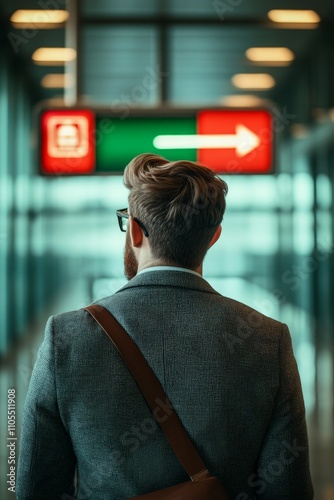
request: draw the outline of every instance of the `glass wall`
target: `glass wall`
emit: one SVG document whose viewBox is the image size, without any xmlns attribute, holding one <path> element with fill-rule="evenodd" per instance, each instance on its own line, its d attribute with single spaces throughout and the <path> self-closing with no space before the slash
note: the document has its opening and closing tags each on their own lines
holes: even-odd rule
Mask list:
<svg viewBox="0 0 334 500">
<path fill-rule="evenodd" d="M 66 263 L 62 266 L 48 243 L 49 239 L 47 204 L 49 185 L 48 180 L 40 178 L 37 174 L 38 168 L 37 162 L 38 154 L 36 149 L 37 135 L 35 113 L 28 82 L 23 71 L 6 51 L 6 45 L 0 45 L 0 291 L 0 356 L 6 353 L 14 340 L 18 341 L 32 320 L 43 313 L 46 305 L 58 290 L 66 276 Z"/>
<path fill-rule="evenodd" d="M 6 353 L 12 340 L 18 338 L 27 324 L 32 306 L 27 300 L 31 278 L 30 223 L 30 208 L 31 188 L 32 156 L 30 132 L 31 128 L 31 102 L 25 88 L 24 75 L 20 80 L 16 77 L 13 63 L 2 45 L 0 59 L 0 288 L 1 292 L 0 299 L 1 308 L 0 321 L 0 354 Z"/>
</svg>

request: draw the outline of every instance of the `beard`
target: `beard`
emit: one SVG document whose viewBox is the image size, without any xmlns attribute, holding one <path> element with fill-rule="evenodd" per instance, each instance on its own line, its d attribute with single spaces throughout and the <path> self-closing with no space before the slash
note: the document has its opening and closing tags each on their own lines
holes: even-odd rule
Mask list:
<svg viewBox="0 0 334 500">
<path fill-rule="evenodd" d="M 130 280 L 134 277 L 136 276 L 138 269 L 138 262 L 134 253 L 131 243 L 129 231 L 127 231 L 126 234 L 126 240 L 124 254 L 124 272 L 127 279 Z"/>
</svg>

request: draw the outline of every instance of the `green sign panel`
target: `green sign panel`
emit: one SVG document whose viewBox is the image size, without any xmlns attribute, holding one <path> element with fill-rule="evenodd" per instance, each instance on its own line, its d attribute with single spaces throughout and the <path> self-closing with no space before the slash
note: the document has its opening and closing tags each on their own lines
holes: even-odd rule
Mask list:
<svg viewBox="0 0 334 500">
<path fill-rule="evenodd" d="M 195 118 L 179 117 L 174 118 L 164 117 L 154 117 L 146 118 L 128 117 L 122 120 L 121 118 L 107 118 L 97 117 L 96 124 L 97 135 L 96 136 L 96 172 L 120 172 L 136 156 L 144 152 L 158 154 L 170 160 L 188 159 L 186 160 L 196 161 L 197 149 L 179 149 L 175 150 L 167 149 L 158 149 L 154 147 L 153 140 L 159 135 L 168 135 L 172 134 L 189 135 L 196 134 L 196 122 Z"/>
</svg>

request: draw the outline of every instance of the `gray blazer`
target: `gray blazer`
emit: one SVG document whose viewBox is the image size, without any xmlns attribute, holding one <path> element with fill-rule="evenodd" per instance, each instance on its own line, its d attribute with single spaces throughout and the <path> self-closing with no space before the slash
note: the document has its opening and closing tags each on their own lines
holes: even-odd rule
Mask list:
<svg viewBox="0 0 334 500">
<path fill-rule="evenodd" d="M 173 271 L 152 271 L 138 275 L 115 294 L 98 301 L 112 313 L 138 345 L 160 381 L 210 472 L 221 479 L 233 500 L 313 499 L 313 490 L 310 476 L 305 412 L 299 376 L 287 326 L 263 315 L 243 304 L 220 295 L 203 279 L 190 273 Z M 94 500 L 120 500 L 166 487 L 189 479 L 179 463 L 148 408 L 137 386 L 113 345 L 87 311 L 81 309 L 50 317 L 47 324 L 45 336 L 32 374 L 24 411 L 17 479 L 17 500 L 85 499 Z M 170 409 L 162 400 L 156 413 L 163 419 Z"/>
</svg>

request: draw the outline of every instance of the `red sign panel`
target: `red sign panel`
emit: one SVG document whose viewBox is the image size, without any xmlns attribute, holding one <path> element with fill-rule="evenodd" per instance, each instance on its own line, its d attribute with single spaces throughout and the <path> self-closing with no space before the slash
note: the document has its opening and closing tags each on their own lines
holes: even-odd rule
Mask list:
<svg viewBox="0 0 334 500">
<path fill-rule="evenodd" d="M 271 114 L 267 111 L 249 110 L 242 111 L 236 110 L 208 110 L 197 113 L 197 133 L 200 138 L 197 157 L 199 162 L 218 172 L 235 173 L 267 173 L 271 171 L 273 164 L 274 133 Z"/>
<path fill-rule="evenodd" d="M 48 174 L 66 174 L 70 175 L 83 174 L 94 172 L 95 166 L 95 116 L 92 111 L 82 110 L 53 110 L 44 112 L 42 119 L 41 129 L 42 137 L 42 156 L 41 160 L 42 166 L 42 172 Z"/>
</svg>

